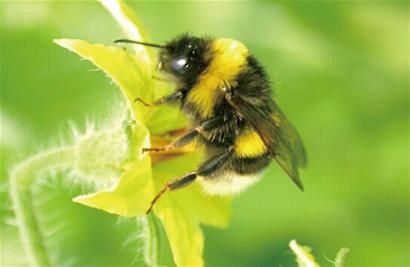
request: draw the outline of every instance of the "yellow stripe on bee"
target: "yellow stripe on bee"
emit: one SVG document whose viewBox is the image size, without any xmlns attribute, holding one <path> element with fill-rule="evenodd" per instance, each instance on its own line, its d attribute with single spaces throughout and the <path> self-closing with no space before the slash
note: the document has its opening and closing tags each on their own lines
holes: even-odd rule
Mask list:
<svg viewBox="0 0 410 267">
<path fill-rule="evenodd" d="M 245 130 L 244 133 L 243 133 L 236 137 L 234 145 L 235 150 L 235 154 L 239 157 L 243 158 L 247 158 L 256 157 L 264 155 L 267 151 L 267 147 L 266 146 L 257 132 L 253 130 Z"/>
<path fill-rule="evenodd" d="M 213 108 L 221 89 L 225 87 L 233 87 L 237 76 L 242 70 L 246 66 L 248 53 L 248 49 L 241 43 L 232 39 L 222 38 L 213 41 L 209 53 L 211 60 L 210 64 L 204 73 L 199 78 L 197 83 L 190 92 L 187 97 L 187 101 L 197 107 L 204 118 L 212 117 Z"/>
</svg>

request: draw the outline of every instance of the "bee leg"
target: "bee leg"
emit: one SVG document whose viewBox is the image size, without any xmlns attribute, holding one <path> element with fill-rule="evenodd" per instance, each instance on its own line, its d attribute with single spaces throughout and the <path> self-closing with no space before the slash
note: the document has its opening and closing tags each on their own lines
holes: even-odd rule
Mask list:
<svg viewBox="0 0 410 267">
<path fill-rule="evenodd" d="M 187 128 L 185 127 L 181 128 L 179 128 L 170 130 L 162 133 L 156 134 L 157 136 L 164 137 L 178 137 L 182 135 L 186 132 Z"/>
<path fill-rule="evenodd" d="M 191 172 L 181 177 L 167 183 L 166 184 L 157 194 L 151 202 L 146 214 L 150 213 L 153 207 L 158 200 L 165 192 L 170 191 L 176 190 L 184 187 L 188 185 L 193 182 L 196 178 L 197 177 L 197 173 L 195 172 Z"/>
<path fill-rule="evenodd" d="M 163 104 L 171 104 L 177 102 L 177 101 L 182 99 L 184 95 L 183 91 L 179 90 L 178 90 L 173 93 L 169 95 L 163 97 L 151 103 L 149 103 L 140 98 L 139 97 L 135 98 L 133 102 L 139 102 L 148 107 L 154 107 L 159 106 Z"/>
<path fill-rule="evenodd" d="M 168 191 L 173 191 L 184 187 L 188 185 L 194 181 L 198 176 L 210 176 L 222 167 L 226 163 L 233 151 L 230 147 L 228 150 L 221 154 L 209 160 L 201 165 L 196 172 L 192 172 L 185 175 L 181 177 L 167 183 L 157 194 L 151 202 L 146 214 L 150 212 L 155 204 L 164 193 Z"/>
<path fill-rule="evenodd" d="M 233 147 L 230 147 L 223 153 L 213 158 L 212 158 L 204 163 L 199 167 L 197 172 L 198 176 L 211 176 L 217 171 L 221 169 L 229 159 L 233 152 Z"/>
<path fill-rule="evenodd" d="M 187 144 L 193 140 L 199 133 L 195 128 L 188 131 L 188 132 L 181 137 L 167 145 L 162 147 L 143 148 L 142 151 L 145 152 L 154 152 L 169 151 L 167 150 L 178 148 L 183 146 Z"/>
<path fill-rule="evenodd" d="M 163 82 L 170 82 L 168 79 L 162 78 L 155 75 L 152 75 L 152 79 Z"/>
<path fill-rule="evenodd" d="M 140 102 L 141 103 L 145 106 L 147 107 L 151 107 L 156 106 L 161 104 L 157 102 L 160 102 L 162 98 L 157 100 L 158 101 L 152 102 L 154 103 L 149 103 L 145 101 L 139 97 L 138 97 L 133 100 L 134 105 L 136 102 Z"/>
<path fill-rule="evenodd" d="M 203 122 L 198 126 L 190 130 L 181 137 L 167 145 L 168 146 L 161 147 L 143 148 L 142 151 L 145 152 L 159 152 L 166 151 L 177 148 L 181 147 L 189 143 L 195 138 L 199 135 L 197 134 L 205 135 L 207 131 L 211 130 L 223 123 L 223 118 L 221 117 L 217 117 L 210 119 Z"/>
</svg>

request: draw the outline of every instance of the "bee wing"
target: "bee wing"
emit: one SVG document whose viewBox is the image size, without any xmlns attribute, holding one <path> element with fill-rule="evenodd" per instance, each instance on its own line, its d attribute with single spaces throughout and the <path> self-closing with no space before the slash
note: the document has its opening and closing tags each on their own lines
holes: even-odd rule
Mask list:
<svg viewBox="0 0 410 267">
<path fill-rule="evenodd" d="M 300 136 L 298 132 L 278 107 L 276 107 L 276 113 L 272 114 L 272 118 L 276 121 L 276 117 L 279 123 L 278 127 L 279 131 L 278 132 L 282 139 L 287 139 L 290 146 L 290 149 L 295 158 L 296 162 L 298 166 L 303 168 L 307 166 L 307 158 L 306 151 Z"/>
<path fill-rule="evenodd" d="M 298 168 L 306 166 L 307 162 L 306 153 L 303 144 L 299 135 L 295 129 L 278 107 L 274 108 L 275 112 L 272 114 L 267 110 L 247 103 L 243 99 L 236 97 L 238 98 L 227 100 L 235 110 L 237 114 L 250 124 L 258 133 L 265 144 L 269 149 L 277 162 L 299 188 L 303 191 L 303 185 L 299 177 Z"/>
<path fill-rule="evenodd" d="M 296 130 L 281 111 L 278 107 L 272 117 L 276 124 L 275 138 L 276 142 L 273 151 L 276 160 L 281 167 L 290 177 L 297 186 L 303 191 L 303 185 L 299 177 L 298 168 L 301 167 L 305 167 L 307 164 L 307 159 L 305 149 L 301 140 L 300 136 Z"/>
</svg>

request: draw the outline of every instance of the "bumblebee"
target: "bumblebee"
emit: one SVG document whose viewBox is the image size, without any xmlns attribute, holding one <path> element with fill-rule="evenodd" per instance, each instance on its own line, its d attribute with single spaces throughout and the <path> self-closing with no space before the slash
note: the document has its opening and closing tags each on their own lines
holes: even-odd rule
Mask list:
<svg viewBox="0 0 410 267">
<path fill-rule="evenodd" d="M 297 168 L 306 166 L 307 160 L 304 146 L 298 133 L 279 108 L 272 98 L 272 90 L 267 75 L 259 62 L 241 42 L 225 38 L 201 38 L 185 34 L 178 37 L 163 45 L 155 44 L 123 39 L 115 41 L 118 43 L 125 42 L 160 48 L 158 69 L 176 83 L 176 90 L 171 94 L 163 97 L 152 103 L 146 103 L 142 98 L 135 99 L 148 106 L 157 106 L 165 104 L 176 105 L 188 116 L 191 127 L 180 137 L 166 146 L 147 148 L 143 151 L 156 152 L 176 149 L 196 140 L 204 145 L 205 159 L 197 169 L 167 183 L 152 201 L 147 213 L 149 213 L 160 196 L 166 192 L 182 188 L 197 180 L 208 194 L 225 195 L 238 193 L 259 180 L 262 172 L 274 159 L 302 191 L 303 187 Z"/>
</svg>

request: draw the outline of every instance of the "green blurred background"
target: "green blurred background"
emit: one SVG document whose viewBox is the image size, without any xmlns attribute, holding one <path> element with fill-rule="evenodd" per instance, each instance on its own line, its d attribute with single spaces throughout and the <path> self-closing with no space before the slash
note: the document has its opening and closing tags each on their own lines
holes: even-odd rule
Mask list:
<svg viewBox="0 0 410 267">
<path fill-rule="evenodd" d="M 310 166 L 301 173 L 307 192 L 301 193 L 275 164 L 270 167 L 264 180 L 234 199 L 232 224 L 225 230 L 206 228 L 205 258 L 207 265 L 254 266 L 295 266 L 294 260 L 286 245 L 293 238 L 310 246 L 323 266 L 331 266 L 326 257 L 332 259 L 341 247 L 351 248 L 345 266 L 409 266 L 409 2 L 368 1 L 302 2 L 129 2 L 141 20 L 152 41 L 161 43 L 182 32 L 235 38 L 244 42 L 265 66 L 273 81 L 277 101 L 300 132 L 308 150 Z M 109 44 L 122 35 L 111 17 L 98 3 L 89 1 L 1 1 L 1 266 L 25 266 L 26 262 L 18 236 L 8 194 L 7 173 L 9 168 L 30 154 L 59 143 L 69 129 L 68 120 L 78 125 L 85 125 L 86 118 L 103 118 L 111 113 L 120 96 L 119 91 L 95 67 L 51 43 L 52 39 L 61 37 L 85 39 L 93 42 Z M 124 219 L 74 204 L 70 198 L 82 189 L 59 178 L 34 185 L 33 202 L 47 247 L 52 251 L 52 260 L 58 266 L 129 266 L 142 264 L 138 249 L 138 225 L 134 219 Z M 170 265 L 170 254 L 164 253 L 161 262 Z M 163 250 L 167 249 L 163 238 Z"/>
</svg>

